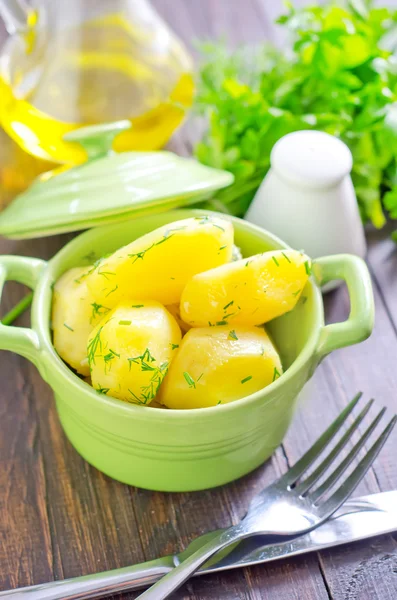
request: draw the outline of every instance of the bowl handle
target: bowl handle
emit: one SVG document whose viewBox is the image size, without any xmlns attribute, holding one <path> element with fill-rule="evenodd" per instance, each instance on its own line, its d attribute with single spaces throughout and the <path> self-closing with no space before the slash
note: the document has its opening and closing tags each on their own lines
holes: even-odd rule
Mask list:
<svg viewBox="0 0 397 600">
<path fill-rule="evenodd" d="M 317 357 L 319 361 L 333 350 L 360 342 L 368 338 L 372 332 L 374 321 L 374 302 L 371 279 L 368 269 L 364 261 L 359 257 L 347 254 L 330 256 L 314 260 L 313 272 L 318 284 L 323 285 L 334 280 L 342 280 L 346 282 L 350 298 L 350 315 L 346 321 L 327 325 L 322 328 L 317 349 Z"/>
<path fill-rule="evenodd" d="M 12 280 L 24 284 L 34 290 L 42 272 L 46 264 L 43 260 L 32 258 L 16 256 L 3 256 L 0 256 L 0 300 L 4 284 L 8 280 Z M 39 340 L 37 334 L 33 329 L 11 326 L 7 326 L 0 322 L 0 349 L 13 351 L 29 359 L 38 367 L 39 353 Z"/>
</svg>

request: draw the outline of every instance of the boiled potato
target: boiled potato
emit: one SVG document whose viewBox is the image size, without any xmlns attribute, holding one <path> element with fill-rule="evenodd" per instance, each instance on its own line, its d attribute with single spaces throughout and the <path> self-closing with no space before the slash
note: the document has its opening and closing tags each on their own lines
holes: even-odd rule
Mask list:
<svg viewBox="0 0 397 600">
<path fill-rule="evenodd" d="M 298 300 L 310 274 L 310 260 L 303 254 L 293 250 L 268 252 L 221 266 L 193 276 L 184 288 L 181 299 L 180 311 L 183 321 L 194 327 L 203 327 L 209 325 L 258 325 L 269 321 L 293 309 Z"/>
<path fill-rule="evenodd" d="M 171 223 L 143 236 L 117 251 L 109 257 L 103 259 L 87 277 L 87 283 L 92 294 L 99 304 L 115 306 L 122 298 L 131 296 L 160 302 L 166 306 L 180 301 L 182 291 L 187 281 L 195 274 L 229 262 L 232 256 L 233 238 L 233 226 L 229 221 L 214 217 L 203 216 Z"/>
<path fill-rule="evenodd" d="M 100 392 L 128 402 L 144 405 L 150 404 L 155 397 L 171 362 L 180 344 L 181 334 L 179 327 L 172 315 L 159 302 L 125 300 L 116 307 L 98 324 L 89 337 L 87 351 L 93 387 Z"/>
<path fill-rule="evenodd" d="M 97 304 L 87 287 L 85 275 L 88 267 L 70 269 L 59 279 L 54 287 L 52 314 L 53 340 L 54 346 L 60 357 L 79 373 L 85 376 L 89 375 L 89 368 L 87 360 L 87 340 L 90 333 L 97 323 L 110 311 L 109 307 Z"/>
<path fill-rule="evenodd" d="M 282 375 L 282 368 L 279 356 L 270 339 L 263 328 L 236 327 L 232 329 L 226 326 L 191 329 L 184 337 L 161 388 L 158 400 L 169 408 L 178 409 L 203 408 L 234 401 L 260 390 Z"/>
</svg>

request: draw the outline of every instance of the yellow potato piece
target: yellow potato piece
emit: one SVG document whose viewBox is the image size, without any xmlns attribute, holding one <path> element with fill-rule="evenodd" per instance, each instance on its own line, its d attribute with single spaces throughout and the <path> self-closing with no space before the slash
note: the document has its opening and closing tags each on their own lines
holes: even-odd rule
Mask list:
<svg viewBox="0 0 397 600">
<path fill-rule="evenodd" d="M 89 337 L 87 349 L 93 387 L 99 392 L 136 404 L 150 404 L 155 397 L 171 362 L 180 344 L 181 334 L 179 327 L 170 313 L 160 303 L 149 301 L 128 301 L 120 302 L 97 326 Z"/>
<path fill-rule="evenodd" d="M 79 373 L 85 376 L 89 375 L 89 368 L 87 360 L 87 340 L 90 333 L 97 323 L 110 311 L 109 307 L 100 305 L 95 302 L 88 289 L 84 275 L 87 271 L 87 267 L 81 267 L 68 270 L 57 282 L 54 288 L 52 312 L 53 342 L 56 350 L 63 360 Z"/>
<path fill-rule="evenodd" d="M 193 328 L 186 334 L 165 378 L 158 397 L 159 401 L 169 408 L 179 409 L 203 408 L 234 401 L 258 391 L 282 375 L 282 368 L 279 356 L 264 328 L 237 327 L 233 329 L 226 327 Z"/>
<path fill-rule="evenodd" d="M 156 300 L 167 306 L 180 301 L 182 291 L 187 281 L 195 274 L 229 262 L 232 256 L 233 240 L 233 225 L 228 221 L 215 217 L 202 216 L 168 224 L 134 241 L 100 262 L 87 278 L 88 287 L 98 303 L 106 305 L 110 303 L 114 307 L 123 297 L 138 297 L 142 299 Z"/>
<path fill-rule="evenodd" d="M 183 321 L 194 327 L 203 327 L 209 325 L 233 325 L 237 324 L 256 325 L 267 322 L 293 309 L 298 300 L 310 274 L 311 263 L 307 256 L 293 250 L 268 252 L 245 259 L 233 262 L 193 276 L 184 289 L 181 297 L 180 312 Z"/>
</svg>

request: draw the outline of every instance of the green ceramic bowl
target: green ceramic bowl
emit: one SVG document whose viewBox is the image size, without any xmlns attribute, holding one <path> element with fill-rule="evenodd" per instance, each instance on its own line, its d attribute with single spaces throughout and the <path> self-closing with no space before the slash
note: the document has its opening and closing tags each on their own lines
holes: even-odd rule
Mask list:
<svg viewBox="0 0 397 600">
<path fill-rule="evenodd" d="M 30 329 L 0 325 L 0 348 L 16 352 L 32 361 L 54 391 L 58 413 L 66 434 L 78 452 L 90 463 L 111 477 L 131 485 L 162 491 L 190 491 L 213 487 L 233 480 L 256 468 L 269 457 L 282 440 L 292 420 L 298 394 L 324 356 L 335 349 L 362 341 L 370 335 L 373 325 L 373 299 L 369 274 L 363 260 L 349 255 L 330 256 L 316 261 L 314 272 L 296 308 L 291 312 L 271 323 L 269 328 L 279 349 L 286 373 L 265 389 L 236 402 L 211 408 L 180 411 L 145 408 L 125 403 L 100 394 L 72 373 L 57 355 L 51 342 L 50 315 L 53 284 L 66 269 L 88 262 L 86 256 L 101 256 L 164 224 L 203 213 L 203 211 L 179 210 L 90 230 L 73 240 L 48 263 L 38 259 L 12 256 L 0 256 L 0 292 L 5 280 L 14 280 L 30 286 L 34 291 Z M 350 293 L 351 311 L 348 321 L 325 326 L 322 296 L 319 285 L 335 279 L 345 279 Z M 245 221 L 233 218 L 236 241 L 246 256 L 272 249 L 287 247 L 279 239 Z"/>
</svg>

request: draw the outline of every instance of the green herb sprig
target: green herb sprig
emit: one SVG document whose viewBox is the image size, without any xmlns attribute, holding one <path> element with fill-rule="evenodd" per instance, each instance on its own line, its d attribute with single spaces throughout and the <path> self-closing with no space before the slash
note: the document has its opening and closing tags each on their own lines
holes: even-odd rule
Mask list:
<svg viewBox="0 0 397 600">
<path fill-rule="evenodd" d="M 136 357 L 128 358 L 130 371 L 132 364 L 136 364 L 140 367 L 141 371 L 147 371 L 152 372 L 147 386 L 142 386 L 139 396 L 130 389 L 128 390 L 132 397 L 134 402 L 143 405 L 150 403 L 156 396 L 163 380 L 168 371 L 169 363 L 165 362 L 157 366 L 155 357 L 150 352 L 149 348 L 146 348 L 145 352 L 141 355 Z"/>
<path fill-rule="evenodd" d="M 224 44 L 205 43 L 200 46 L 203 60 L 199 76 L 196 111 L 208 118 L 208 131 L 195 148 L 195 155 L 203 164 L 231 171 L 235 177 L 234 184 L 216 193 L 216 206 L 231 214 L 243 216 L 269 167 L 270 152 L 276 141 L 287 133 L 304 129 L 318 129 L 339 137 L 348 145 L 353 155 L 353 179 L 363 222 L 371 221 L 378 229 L 386 223 L 385 212 L 397 220 L 397 73 L 394 55 L 396 41 L 397 9 L 376 7 L 372 0 L 342 0 L 304 8 L 295 8 L 293 2 L 288 2 L 286 12 L 277 23 L 289 33 L 288 47 L 277 48 L 268 44 L 228 51 Z M 215 206 L 210 199 L 205 206 L 210 208 Z M 397 231 L 393 237 L 397 242 Z"/>
</svg>

